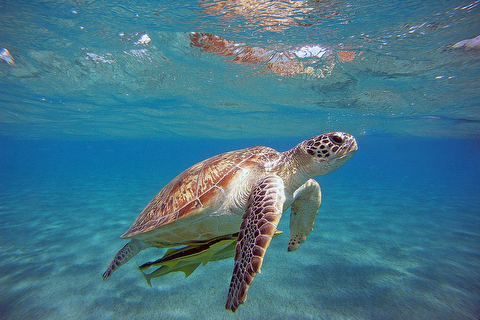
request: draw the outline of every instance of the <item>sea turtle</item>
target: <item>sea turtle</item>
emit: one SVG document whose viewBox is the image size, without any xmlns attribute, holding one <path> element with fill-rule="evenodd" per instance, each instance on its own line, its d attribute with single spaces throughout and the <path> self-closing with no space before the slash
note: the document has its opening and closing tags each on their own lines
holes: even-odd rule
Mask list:
<svg viewBox="0 0 480 320">
<path fill-rule="evenodd" d="M 304 141 L 288 151 L 280 152 L 268 147 L 260 146 L 224 153 L 205 160 L 191 167 L 172 180 L 157 194 L 140 214 L 132 225 L 121 237 L 131 239 L 116 255 L 103 275 L 104 281 L 118 268 L 142 250 L 151 247 L 161 248 L 187 245 L 191 252 L 204 250 L 211 253 L 202 257 L 204 263 L 229 257 L 224 248 L 234 241 L 231 251 L 235 258 L 233 274 L 230 285 L 226 308 L 234 312 L 246 299 L 247 291 L 255 276 L 260 270 L 264 256 L 283 213 L 291 206 L 290 225 L 290 236 L 288 244 L 288 251 L 296 250 L 311 231 L 321 202 L 321 191 L 319 185 L 312 177 L 330 173 L 345 163 L 358 150 L 354 136 L 340 132 L 333 132 L 319 135 Z M 176 267 L 185 268 L 193 264 L 184 259 Z M 202 261 L 196 261 L 195 268 Z"/>
</svg>

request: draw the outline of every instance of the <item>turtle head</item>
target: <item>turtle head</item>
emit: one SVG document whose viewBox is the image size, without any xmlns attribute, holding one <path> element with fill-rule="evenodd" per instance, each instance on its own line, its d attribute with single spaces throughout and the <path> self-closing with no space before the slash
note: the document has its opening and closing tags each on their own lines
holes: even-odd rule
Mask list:
<svg viewBox="0 0 480 320">
<path fill-rule="evenodd" d="M 303 159 L 305 160 L 306 168 L 312 175 L 322 175 L 327 174 L 335 170 L 344 164 L 357 150 L 357 144 L 355 138 L 349 134 L 341 132 L 333 132 L 331 133 L 327 133 L 311 138 L 302 142 L 298 147 Z"/>
</svg>

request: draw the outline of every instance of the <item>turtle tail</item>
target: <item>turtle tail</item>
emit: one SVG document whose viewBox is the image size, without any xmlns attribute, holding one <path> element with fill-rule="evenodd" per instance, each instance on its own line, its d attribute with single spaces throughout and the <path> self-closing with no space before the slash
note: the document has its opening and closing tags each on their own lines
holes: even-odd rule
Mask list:
<svg viewBox="0 0 480 320">
<path fill-rule="evenodd" d="M 118 251 L 114 258 L 110 263 L 106 270 L 103 274 L 103 281 L 110 277 L 112 273 L 122 265 L 129 261 L 133 257 L 141 251 L 147 247 L 142 241 L 133 238 L 130 242 L 125 245 L 122 249 Z"/>
</svg>

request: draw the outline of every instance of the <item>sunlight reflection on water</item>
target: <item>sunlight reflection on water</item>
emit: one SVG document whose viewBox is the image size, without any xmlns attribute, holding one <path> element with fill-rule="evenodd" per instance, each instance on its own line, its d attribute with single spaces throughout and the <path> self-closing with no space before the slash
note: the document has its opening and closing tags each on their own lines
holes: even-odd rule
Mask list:
<svg viewBox="0 0 480 320">
<path fill-rule="evenodd" d="M 442 136 L 473 136 L 480 128 L 480 112 L 477 104 L 480 55 L 477 50 L 463 44 L 478 35 L 477 1 L 453 7 L 437 2 L 378 3 L 373 1 L 343 2 L 239 0 L 151 4 L 138 1 L 127 6 L 123 3 L 78 2 L 72 9 L 71 3 L 49 3 L 42 6 L 29 2 L 4 6 L 0 14 L 5 27 L 3 31 L 4 63 L 0 64 L 0 86 L 2 94 L 2 134 L 25 137 L 104 138 L 126 137 L 219 136 L 215 133 L 222 130 L 224 138 L 311 134 L 320 126 L 326 130 L 343 130 L 359 134 L 381 132 L 398 134 Z M 22 22 L 29 16 L 36 17 L 27 25 Z"/>
</svg>

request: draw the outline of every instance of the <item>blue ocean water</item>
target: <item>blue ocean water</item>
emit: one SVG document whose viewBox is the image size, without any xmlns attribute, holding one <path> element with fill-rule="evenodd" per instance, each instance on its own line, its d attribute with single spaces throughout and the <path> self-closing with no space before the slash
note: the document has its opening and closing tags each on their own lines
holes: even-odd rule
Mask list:
<svg viewBox="0 0 480 320">
<path fill-rule="evenodd" d="M 480 52 L 478 38 L 480 24 L 479 1 L 407 1 L 398 3 L 371 1 L 249 1 L 124 2 L 120 1 L 7 1 L 0 3 L 0 293 L 0 319 L 480 319 Z M 287 210 L 278 227 L 285 233 L 274 239 L 244 304 L 233 314 L 224 310 L 234 259 L 221 260 L 199 267 L 188 279 L 180 272 L 153 280 L 149 288 L 137 266 L 161 257 L 165 250 L 151 249 L 143 251 L 104 282 L 100 277 L 115 254 L 126 242 L 119 237 L 163 186 L 189 166 L 222 152 L 263 144 L 284 152 L 307 138 L 329 131 L 347 131 L 355 136 L 360 149 L 341 169 L 319 178 L 323 197 L 315 228 L 298 251 L 287 253 L 289 214 Z"/>
</svg>

